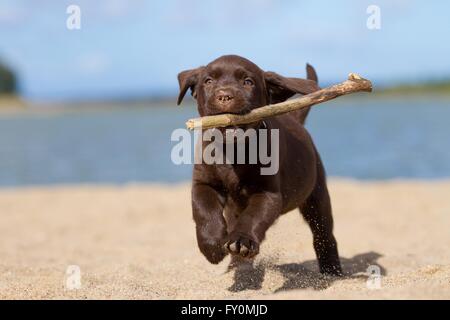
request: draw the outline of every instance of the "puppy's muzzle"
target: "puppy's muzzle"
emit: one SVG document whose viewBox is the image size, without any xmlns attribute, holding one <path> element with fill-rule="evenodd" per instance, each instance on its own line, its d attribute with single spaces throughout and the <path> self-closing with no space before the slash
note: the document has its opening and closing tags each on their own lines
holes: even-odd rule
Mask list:
<svg viewBox="0 0 450 320">
<path fill-rule="evenodd" d="M 231 91 L 227 90 L 218 90 L 215 95 L 216 101 L 219 104 L 223 106 L 226 106 L 231 104 L 234 99 L 234 95 Z"/>
</svg>

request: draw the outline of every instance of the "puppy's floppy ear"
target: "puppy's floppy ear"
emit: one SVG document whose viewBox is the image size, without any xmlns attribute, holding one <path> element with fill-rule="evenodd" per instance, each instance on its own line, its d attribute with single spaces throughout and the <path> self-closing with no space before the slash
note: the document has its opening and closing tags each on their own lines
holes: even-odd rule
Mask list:
<svg viewBox="0 0 450 320">
<path fill-rule="evenodd" d="M 177 105 L 179 105 L 182 101 L 188 89 L 191 89 L 191 94 L 195 99 L 196 97 L 195 86 L 196 86 L 199 79 L 199 76 L 204 67 L 199 67 L 199 68 L 188 70 L 186 70 L 178 74 L 178 79 L 180 88 L 180 92 L 177 101 Z"/>
<path fill-rule="evenodd" d="M 282 102 L 286 100 L 296 94 L 308 94 L 320 90 L 320 88 L 317 83 L 317 75 L 313 67 L 307 64 L 307 79 L 296 78 L 292 78 L 284 77 L 274 72 L 265 72 L 264 75 L 269 97 L 272 104 Z"/>
</svg>

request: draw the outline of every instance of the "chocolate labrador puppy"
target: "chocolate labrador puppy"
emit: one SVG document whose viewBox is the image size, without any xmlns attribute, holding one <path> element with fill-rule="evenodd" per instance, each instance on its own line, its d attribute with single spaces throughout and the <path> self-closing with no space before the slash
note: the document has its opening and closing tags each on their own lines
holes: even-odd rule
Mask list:
<svg viewBox="0 0 450 320">
<path fill-rule="evenodd" d="M 241 127 L 245 129 L 251 128 L 271 130 L 278 129 L 279 169 L 275 175 L 261 175 L 260 171 L 261 163 L 251 164 L 207 164 L 203 163 L 194 165 L 192 185 L 192 206 L 199 249 L 211 263 L 218 264 L 228 253 L 241 258 L 251 258 L 256 255 L 268 229 L 281 214 L 298 208 L 309 225 L 313 235 L 313 243 L 319 264 L 320 272 L 333 275 L 342 275 L 336 240 L 333 234 L 333 220 L 324 167 L 312 140 L 303 124 L 310 109 L 304 109 Z M 180 88 L 178 104 L 182 101 L 188 89 L 197 101 L 198 111 L 201 116 L 213 115 L 225 113 L 244 114 L 255 108 L 270 104 L 282 102 L 296 94 L 306 94 L 319 90 L 315 70 L 307 64 L 307 79 L 285 77 L 273 72 L 265 72 L 249 60 L 235 55 L 227 55 L 214 60 L 206 66 L 181 72 L 178 76 Z"/>
</svg>

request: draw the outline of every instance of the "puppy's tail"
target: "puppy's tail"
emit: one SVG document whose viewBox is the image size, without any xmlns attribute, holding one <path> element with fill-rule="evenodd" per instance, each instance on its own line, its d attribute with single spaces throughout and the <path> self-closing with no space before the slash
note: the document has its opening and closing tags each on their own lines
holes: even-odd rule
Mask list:
<svg viewBox="0 0 450 320">
<path fill-rule="evenodd" d="M 315 81 L 317 84 L 318 82 L 318 78 L 317 74 L 315 70 L 311 65 L 307 63 L 306 67 L 307 79 L 310 80 Z M 308 107 L 300 110 L 299 115 L 299 119 L 301 123 L 301 124 L 305 124 L 305 122 L 310 110 L 310 107 Z"/>
<path fill-rule="evenodd" d="M 318 83 L 318 78 L 317 74 L 315 70 L 311 65 L 307 63 L 306 65 L 307 79 L 309 80 L 316 81 L 314 82 Z"/>
</svg>

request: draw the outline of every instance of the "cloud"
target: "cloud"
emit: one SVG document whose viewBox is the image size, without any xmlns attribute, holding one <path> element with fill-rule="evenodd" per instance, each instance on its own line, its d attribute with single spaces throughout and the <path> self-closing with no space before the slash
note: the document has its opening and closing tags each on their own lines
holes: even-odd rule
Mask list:
<svg viewBox="0 0 450 320">
<path fill-rule="evenodd" d="M 109 56 L 102 52 L 89 52 L 91 53 L 84 54 L 80 57 L 77 64 L 78 72 L 79 72 L 85 75 L 98 75 L 104 73 L 111 66 L 111 62 Z"/>
</svg>

